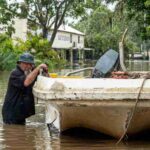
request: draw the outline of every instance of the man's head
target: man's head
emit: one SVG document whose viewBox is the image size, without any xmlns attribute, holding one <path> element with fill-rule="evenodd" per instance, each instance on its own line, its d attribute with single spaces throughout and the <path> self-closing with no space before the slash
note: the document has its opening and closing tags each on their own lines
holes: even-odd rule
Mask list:
<svg viewBox="0 0 150 150">
<path fill-rule="evenodd" d="M 20 56 L 18 61 L 17 62 L 20 66 L 23 71 L 28 71 L 32 70 L 32 69 L 34 65 L 34 57 L 29 53 L 26 52 L 21 55 Z"/>
</svg>

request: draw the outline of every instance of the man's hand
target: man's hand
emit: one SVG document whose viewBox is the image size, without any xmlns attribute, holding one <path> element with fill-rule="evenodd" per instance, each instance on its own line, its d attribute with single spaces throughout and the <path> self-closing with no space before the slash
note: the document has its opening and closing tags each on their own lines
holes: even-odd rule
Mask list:
<svg viewBox="0 0 150 150">
<path fill-rule="evenodd" d="M 40 69 L 48 70 L 48 66 L 45 64 L 41 64 L 38 66 L 39 68 Z"/>
<path fill-rule="evenodd" d="M 41 68 L 43 70 L 46 72 L 47 71 L 48 72 L 48 68 L 46 64 L 41 64 L 38 66 L 28 75 L 27 76 L 24 82 L 24 86 L 26 87 L 30 85 L 35 79 L 39 73 Z M 47 73 L 47 74 L 48 74 L 49 73 Z"/>
<path fill-rule="evenodd" d="M 43 71 L 41 72 L 48 73 L 48 66 L 45 64 L 41 64 L 37 67 L 41 68 L 39 69 Z"/>
</svg>

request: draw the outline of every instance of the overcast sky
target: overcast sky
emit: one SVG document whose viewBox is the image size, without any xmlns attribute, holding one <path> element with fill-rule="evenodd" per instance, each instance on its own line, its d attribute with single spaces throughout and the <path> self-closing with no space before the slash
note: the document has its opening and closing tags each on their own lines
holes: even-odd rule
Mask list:
<svg viewBox="0 0 150 150">
<path fill-rule="evenodd" d="M 7 3 L 17 2 L 15 1 L 19 2 L 23 2 L 25 0 L 7 0 L 9 2 Z"/>
</svg>

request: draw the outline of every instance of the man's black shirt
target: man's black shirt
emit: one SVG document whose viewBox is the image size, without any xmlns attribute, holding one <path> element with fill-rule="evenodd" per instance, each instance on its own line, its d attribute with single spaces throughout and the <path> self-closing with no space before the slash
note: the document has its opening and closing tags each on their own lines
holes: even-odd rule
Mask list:
<svg viewBox="0 0 150 150">
<path fill-rule="evenodd" d="M 27 87 L 24 86 L 24 81 L 26 77 L 24 73 L 18 65 L 17 65 L 16 69 L 15 69 L 11 72 L 8 84 L 8 87 L 4 102 L 2 110 L 2 114 L 4 123 L 12 123 L 18 124 L 16 123 L 24 122 L 26 118 L 34 114 L 35 114 L 34 98 L 32 92 L 33 83 Z"/>
</svg>

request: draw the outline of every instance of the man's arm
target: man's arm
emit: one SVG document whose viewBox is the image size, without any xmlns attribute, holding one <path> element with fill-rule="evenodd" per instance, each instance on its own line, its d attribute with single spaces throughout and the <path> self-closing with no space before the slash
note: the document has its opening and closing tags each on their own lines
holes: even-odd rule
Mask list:
<svg viewBox="0 0 150 150">
<path fill-rule="evenodd" d="M 47 69 L 47 65 L 45 64 L 40 64 L 42 65 L 37 66 L 32 72 L 28 74 L 24 82 L 24 86 L 26 87 L 30 85 L 36 78 L 39 73 L 40 69 Z"/>
</svg>

